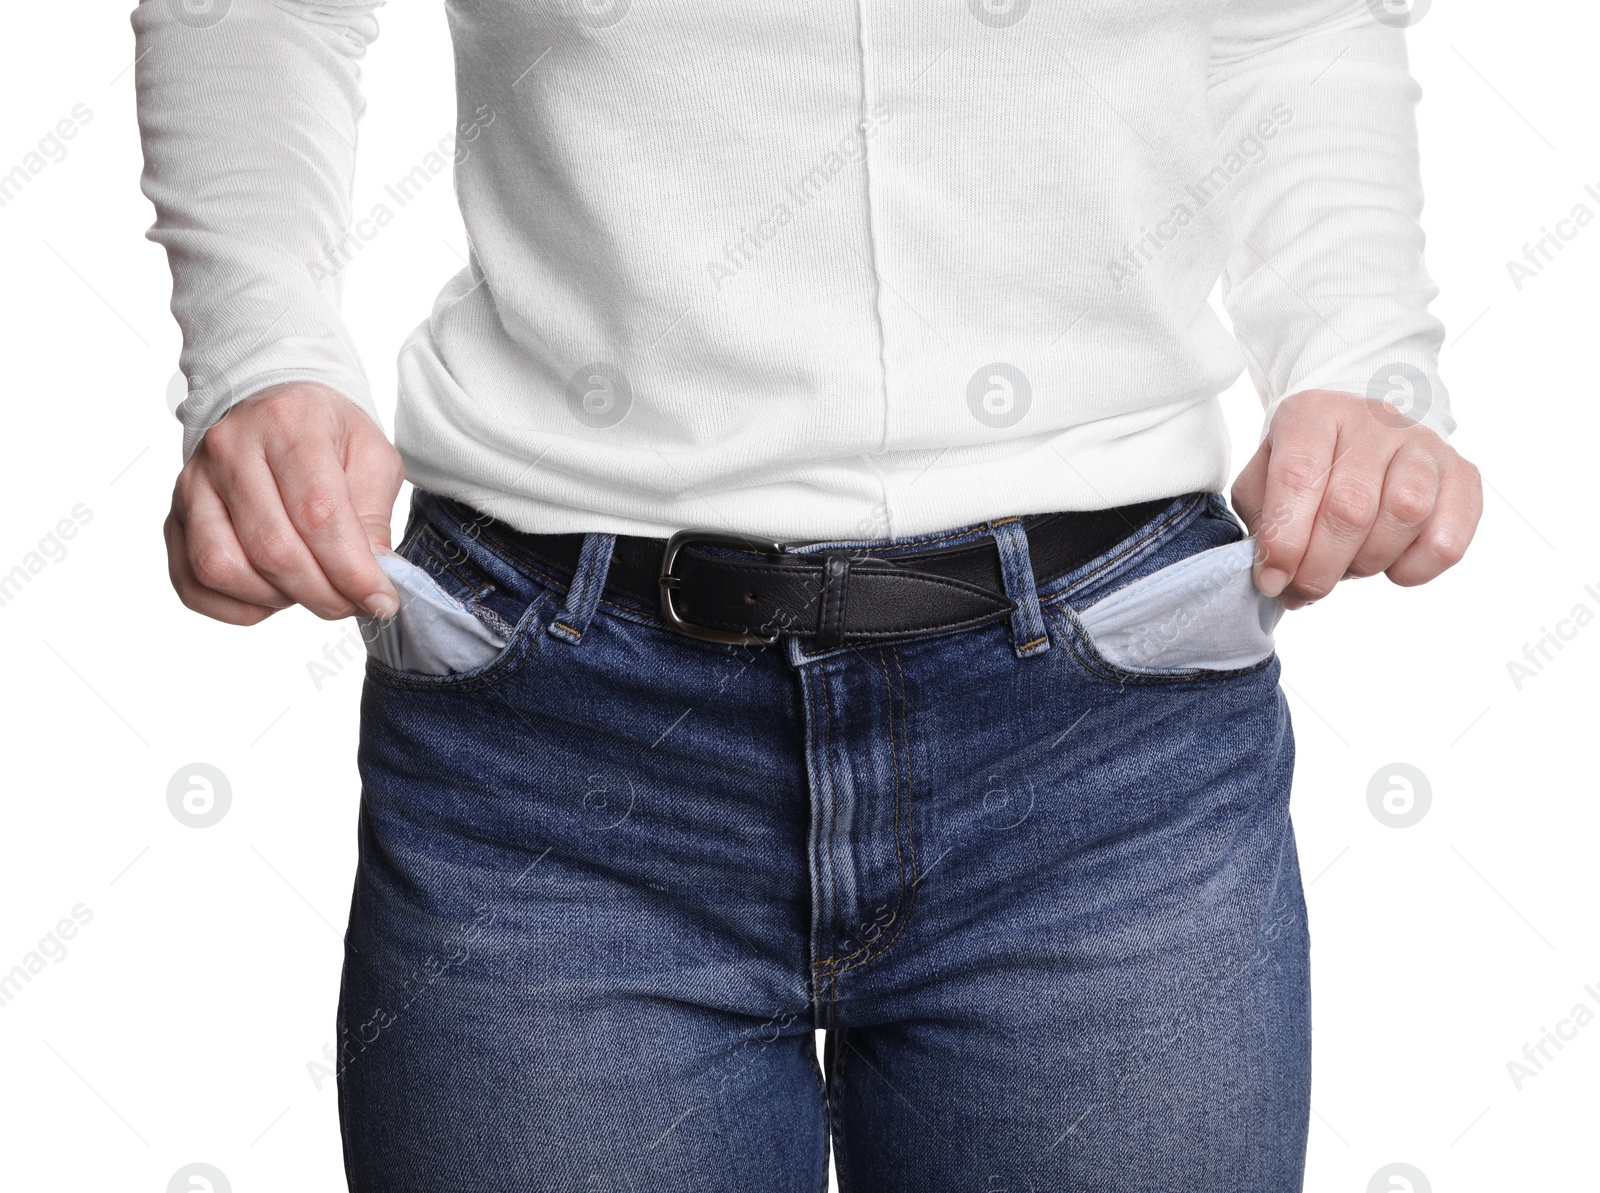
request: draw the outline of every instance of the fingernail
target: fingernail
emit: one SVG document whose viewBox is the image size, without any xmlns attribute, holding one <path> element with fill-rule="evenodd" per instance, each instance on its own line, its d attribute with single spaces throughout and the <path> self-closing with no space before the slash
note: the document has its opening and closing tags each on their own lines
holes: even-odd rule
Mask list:
<svg viewBox="0 0 1600 1193">
<path fill-rule="evenodd" d="M 398 611 L 398 602 L 394 597 L 381 593 L 370 595 L 363 603 L 364 607 L 371 615 L 381 619 L 387 619 L 394 616 Z"/>
<path fill-rule="evenodd" d="M 1289 575 L 1281 569 L 1274 567 L 1268 567 L 1261 570 L 1258 580 L 1258 587 L 1263 594 L 1270 597 L 1276 597 L 1282 592 L 1289 579 Z"/>
</svg>

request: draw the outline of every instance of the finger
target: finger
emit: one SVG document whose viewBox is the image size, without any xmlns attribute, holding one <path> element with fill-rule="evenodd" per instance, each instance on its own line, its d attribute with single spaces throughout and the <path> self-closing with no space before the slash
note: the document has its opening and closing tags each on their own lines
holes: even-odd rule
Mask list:
<svg viewBox="0 0 1600 1193">
<path fill-rule="evenodd" d="M 1346 431 L 1341 437 L 1303 556 L 1281 596 L 1287 608 L 1297 608 L 1328 595 L 1345 574 L 1378 520 L 1384 477 L 1395 449 L 1393 442 Z"/>
<path fill-rule="evenodd" d="M 1353 577 L 1366 577 L 1387 571 L 1411 544 L 1432 515 L 1439 496 L 1441 477 L 1439 462 L 1433 452 L 1415 445 L 1402 446 L 1391 460 L 1384 478 L 1379 511 L 1373 527 L 1347 569 L 1347 574 Z"/>
<path fill-rule="evenodd" d="M 373 548 L 388 550 L 392 545 L 390 522 L 397 497 L 404 479 L 404 468 L 400 456 L 381 433 L 353 434 L 346 451 L 346 467 L 349 478 L 351 501 Z"/>
<path fill-rule="evenodd" d="M 1269 434 L 1270 452 L 1262 501 L 1261 521 L 1257 533 L 1258 546 L 1255 570 L 1257 587 L 1267 596 L 1277 596 L 1297 572 L 1306 550 L 1334 460 L 1339 431 L 1336 419 L 1318 409 L 1307 412 L 1291 407 L 1280 407 Z"/>
<path fill-rule="evenodd" d="M 1476 468 L 1466 461 L 1459 461 L 1441 477 L 1439 496 L 1432 514 L 1412 543 L 1385 573 L 1393 582 L 1406 587 L 1428 582 L 1459 561 L 1467 549 L 1475 533 L 1482 511 L 1481 482 Z"/>
<path fill-rule="evenodd" d="M 225 503 L 237 535 L 252 566 L 284 594 L 325 620 L 341 619 L 357 613 L 357 606 L 334 588 L 288 516 L 275 479 L 262 455 L 251 454 L 223 468 L 217 478 L 219 493 Z"/>
<path fill-rule="evenodd" d="M 188 572 L 200 585 L 211 591 L 247 604 L 277 609 L 293 605 L 293 600 L 274 586 L 253 567 L 239 541 L 225 505 L 207 477 L 202 474 L 187 483 L 180 478 L 181 499 L 175 499 L 173 515 L 182 533 Z"/>
<path fill-rule="evenodd" d="M 169 577 L 183 604 L 189 609 L 225 623 L 240 625 L 256 624 L 270 616 L 276 609 L 246 602 L 207 587 L 196 578 L 190 565 L 184 527 L 175 516 L 169 516 L 163 529 L 168 551 Z"/>
<path fill-rule="evenodd" d="M 268 439 L 265 456 L 275 478 L 284 510 L 330 585 L 354 607 L 378 617 L 390 617 L 399 609 L 398 597 L 373 555 L 367 529 L 351 500 L 350 483 L 343 460 L 331 440 L 320 435 L 281 441 Z"/>
</svg>

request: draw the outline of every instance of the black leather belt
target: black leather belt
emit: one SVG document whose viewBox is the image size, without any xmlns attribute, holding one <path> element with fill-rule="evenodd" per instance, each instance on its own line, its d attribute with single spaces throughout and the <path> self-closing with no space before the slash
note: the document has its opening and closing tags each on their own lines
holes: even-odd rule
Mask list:
<svg viewBox="0 0 1600 1193">
<path fill-rule="evenodd" d="M 772 644 L 784 633 L 814 640 L 823 647 L 953 631 L 1010 615 L 1015 605 L 1006 595 L 998 547 L 990 535 L 944 549 L 886 545 L 863 549 L 789 553 L 781 543 L 688 529 L 667 539 L 618 535 L 605 590 L 624 593 L 661 612 L 670 624 L 689 636 L 726 644 Z M 1165 509 L 1171 497 L 1108 509 L 1040 514 L 1022 517 L 1036 585 L 1046 584 L 1109 549 Z M 484 531 L 512 552 L 570 575 L 576 570 L 584 534 L 526 534 L 493 522 Z M 482 528 L 483 515 L 457 506 Z"/>
</svg>

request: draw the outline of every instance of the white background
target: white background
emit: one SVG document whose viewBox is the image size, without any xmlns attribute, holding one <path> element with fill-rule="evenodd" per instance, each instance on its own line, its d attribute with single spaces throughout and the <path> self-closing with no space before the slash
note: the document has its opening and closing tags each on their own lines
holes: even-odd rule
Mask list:
<svg viewBox="0 0 1600 1193">
<path fill-rule="evenodd" d="M 7 571 L 80 502 L 93 519 L 0 615 L 5 675 L 5 812 L 0 837 L 0 973 L 18 963 L 78 903 L 94 917 L 0 1015 L 0 1187 L 160 1192 L 184 1163 L 214 1163 L 237 1191 L 343 1189 L 333 1084 L 308 1071 L 330 1041 L 354 852 L 358 665 L 314 687 L 306 665 L 348 630 L 294 610 L 244 631 L 184 611 L 168 586 L 160 528 L 179 461 L 179 429 L 166 403 L 179 349 L 163 253 L 141 237 L 153 214 L 140 192 L 127 4 L 9 5 L 0 53 L 0 171 L 11 169 L 77 103 L 94 113 L 69 150 L 0 211 L 6 388 L 0 572 Z M 1594 1141 L 1600 1104 L 1600 1021 L 1581 1030 L 1519 1092 L 1506 1066 L 1582 1001 L 1600 1015 L 1594 666 L 1600 659 L 1600 622 L 1586 627 L 1519 692 L 1506 664 L 1580 602 L 1600 614 L 1600 557 L 1594 526 L 1597 223 L 1518 292 L 1505 264 L 1581 201 L 1600 215 L 1593 56 L 1600 17 L 1592 5 L 1517 6 L 1456 0 L 1437 4 L 1409 33 L 1420 82 L 1430 266 L 1439 283 L 1459 449 L 1482 466 L 1489 488 L 1480 535 L 1464 564 L 1423 590 L 1364 580 L 1285 620 L 1278 641 L 1300 746 L 1294 809 L 1312 918 L 1316 1052 L 1308 1190 L 1362 1192 L 1384 1164 L 1405 1161 L 1442 1191 L 1597 1188 Z M 370 100 L 354 209 L 363 212 L 449 130 L 454 118 L 447 36 L 440 4 L 390 4 L 364 74 Z M 345 307 L 387 419 L 392 415 L 395 353 L 466 247 L 448 181 L 437 180 L 349 268 Z M 220 767 L 233 788 L 229 814 L 205 831 L 183 826 L 166 808 L 168 780 L 196 761 Z M 1420 824 L 1396 830 L 1368 810 L 1368 781 L 1395 761 L 1424 772 L 1433 802 Z M 1260 407 L 1245 383 L 1227 396 L 1237 467 L 1256 445 Z"/>
</svg>

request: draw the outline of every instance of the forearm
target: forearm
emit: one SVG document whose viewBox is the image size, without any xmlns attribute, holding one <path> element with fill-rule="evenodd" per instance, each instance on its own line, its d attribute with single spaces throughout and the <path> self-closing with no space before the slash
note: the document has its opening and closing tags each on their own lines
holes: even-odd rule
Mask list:
<svg viewBox="0 0 1600 1193">
<path fill-rule="evenodd" d="M 1235 240 L 1223 281 L 1225 300 L 1269 417 L 1285 396 L 1311 389 L 1380 394 L 1411 385 L 1415 396 L 1406 412 L 1444 437 L 1455 430 L 1437 360 L 1444 329 L 1427 307 L 1438 291 L 1423 265 L 1422 200 L 1415 117 L 1419 89 L 1408 71 L 1402 33 L 1375 22 L 1363 0 L 1323 0 L 1290 4 L 1234 3 L 1214 45 L 1211 95 L 1219 153 L 1254 136 L 1263 150 L 1229 191 L 1228 211 Z M 1270 136 L 1261 135 L 1263 118 L 1271 122 Z"/>
<path fill-rule="evenodd" d="M 341 243 L 348 225 L 358 118 L 362 110 L 357 61 L 376 33 L 376 0 L 234 0 L 223 19 L 209 26 L 184 22 L 165 0 L 145 0 L 132 15 L 137 44 L 138 112 L 145 154 L 142 188 L 157 210 L 149 236 L 167 250 L 173 276 L 172 309 L 185 337 L 181 366 L 192 388 L 181 410 L 186 460 L 206 430 L 232 405 L 269 385 L 292 380 L 314 380 L 340 391 L 376 418 L 364 372 L 339 316 Z"/>
</svg>

